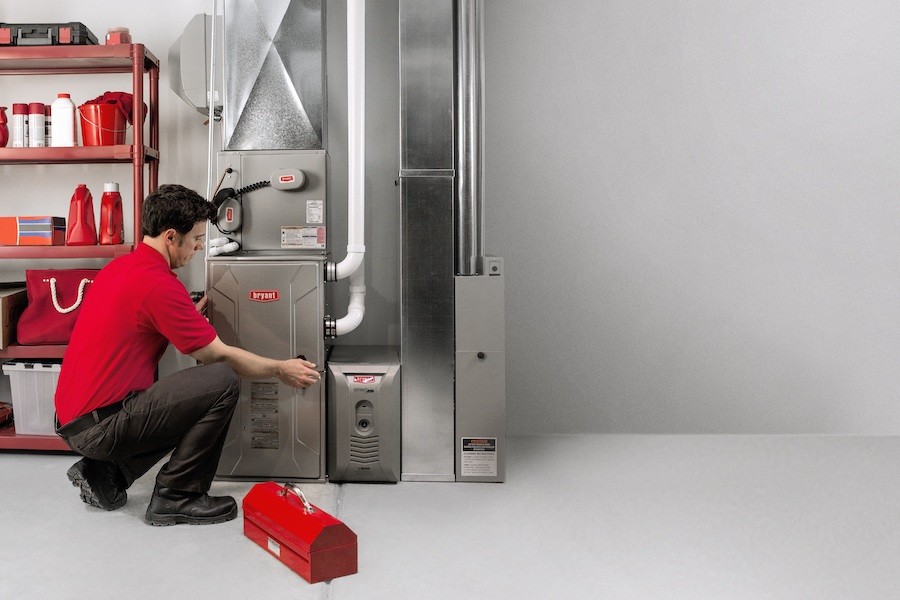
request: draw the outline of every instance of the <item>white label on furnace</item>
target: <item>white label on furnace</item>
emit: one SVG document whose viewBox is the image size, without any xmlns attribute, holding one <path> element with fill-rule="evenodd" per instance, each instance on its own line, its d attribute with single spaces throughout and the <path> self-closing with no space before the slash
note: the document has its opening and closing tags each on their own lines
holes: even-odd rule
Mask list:
<svg viewBox="0 0 900 600">
<path fill-rule="evenodd" d="M 280 544 L 271 538 L 268 538 L 268 550 L 276 556 L 280 557 Z"/>
<path fill-rule="evenodd" d="M 461 445 L 461 476 L 484 476 L 497 477 L 497 438 L 477 438 L 463 437 Z"/>
<path fill-rule="evenodd" d="M 324 202 L 320 200 L 308 200 L 306 204 L 306 222 L 310 224 L 320 224 L 324 222 Z"/>
<path fill-rule="evenodd" d="M 250 443 L 252 449 L 279 449 L 279 388 L 277 382 L 259 381 L 250 381 Z"/>
<path fill-rule="evenodd" d="M 325 226 L 314 227 L 294 226 L 282 226 L 281 231 L 281 248 L 325 249 Z"/>
</svg>

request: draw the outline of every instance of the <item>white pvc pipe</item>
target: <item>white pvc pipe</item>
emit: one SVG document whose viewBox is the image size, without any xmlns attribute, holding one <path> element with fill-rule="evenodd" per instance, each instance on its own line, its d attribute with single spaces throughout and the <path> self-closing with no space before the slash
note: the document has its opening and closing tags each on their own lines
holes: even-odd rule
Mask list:
<svg viewBox="0 0 900 600">
<path fill-rule="evenodd" d="M 208 129 L 207 199 L 211 200 L 215 191 L 213 188 L 215 179 L 213 162 L 214 156 L 214 131 L 215 127 L 214 112 L 214 99 L 216 76 L 216 71 L 217 17 L 217 0 L 213 0 L 212 5 L 212 18 L 210 48 L 209 47 L 210 57 L 208 99 L 207 101 L 209 114 Z"/>
<path fill-rule="evenodd" d="M 336 334 L 341 335 L 355 329 L 361 323 L 365 310 L 365 289 L 363 261 L 365 250 L 364 240 L 365 212 L 364 182 L 365 172 L 365 0 L 348 0 L 347 7 L 348 148 L 348 237 L 347 256 L 334 267 L 335 279 L 341 279 L 352 276 L 350 283 L 350 297 L 347 316 L 336 320 Z"/>
<path fill-rule="evenodd" d="M 348 40 L 347 45 L 348 65 L 348 193 L 350 201 L 348 215 L 348 252 L 364 252 L 364 211 L 365 141 L 365 0 L 348 0 Z"/>
<path fill-rule="evenodd" d="M 336 279 L 344 279 L 357 270 L 362 263 L 365 250 L 364 242 L 365 208 L 364 187 L 365 165 L 365 0 L 347 0 L 347 83 L 348 105 L 348 237 L 347 256 L 335 267 Z"/>
<path fill-rule="evenodd" d="M 365 268 L 360 268 L 350 277 L 350 298 L 348 308 L 347 315 L 336 320 L 335 325 L 335 335 L 343 335 L 352 331 L 357 328 L 362 321 L 365 313 L 365 299 L 366 289 L 364 277 Z"/>
<path fill-rule="evenodd" d="M 365 249 L 364 245 L 355 246 L 348 244 L 348 249 L 346 257 L 339 263 L 335 264 L 336 272 L 334 280 L 339 280 L 347 278 L 351 275 L 362 265 Z M 359 250 L 354 249 L 359 247 Z"/>
</svg>

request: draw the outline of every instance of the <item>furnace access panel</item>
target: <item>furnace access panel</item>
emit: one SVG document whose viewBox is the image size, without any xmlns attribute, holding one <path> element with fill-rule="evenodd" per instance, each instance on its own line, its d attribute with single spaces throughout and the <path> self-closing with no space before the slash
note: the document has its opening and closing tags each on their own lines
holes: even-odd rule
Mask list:
<svg viewBox="0 0 900 600">
<path fill-rule="evenodd" d="M 269 151 L 225 151 L 218 154 L 219 190 L 230 188 L 241 193 L 220 208 L 220 221 L 230 216 L 238 219 L 236 230 L 228 231 L 229 227 L 223 224 L 220 232 L 213 226 L 210 231 L 210 239 L 223 235 L 239 243 L 243 253 L 283 253 L 325 254 L 327 238 L 326 215 L 326 154 L 324 150 L 275 150 Z M 298 188 L 291 185 L 298 172 L 302 180 Z"/>
</svg>

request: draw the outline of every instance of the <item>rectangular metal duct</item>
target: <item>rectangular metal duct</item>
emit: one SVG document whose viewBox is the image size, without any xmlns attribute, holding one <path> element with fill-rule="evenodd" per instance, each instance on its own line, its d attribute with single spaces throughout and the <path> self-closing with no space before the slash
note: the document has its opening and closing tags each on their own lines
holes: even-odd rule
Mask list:
<svg viewBox="0 0 900 600">
<path fill-rule="evenodd" d="M 400 1 L 401 151 L 401 347 L 404 376 L 402 391 L 403 480 L 503 482 L 505 475 L 505 325 L 502 259 L 484 256 L 482 182 L 482 5 L 478 0 Z"/>
<path fill-rule="evenodd" d="M 225 87 L 224 146 L 229 150 L 323 149 L 325 98 L 324 61 L 324 0 L 224 0 L 224 63 Z"/>
<path fill-rule="evenodd" d="M 401 361 L 404 369 L 402 395 L 403 480 L 434 481 L 454 481 L 454 164 L 454 8 L 452 0 L 400 0 L 401 195 Z"/>
</svg>

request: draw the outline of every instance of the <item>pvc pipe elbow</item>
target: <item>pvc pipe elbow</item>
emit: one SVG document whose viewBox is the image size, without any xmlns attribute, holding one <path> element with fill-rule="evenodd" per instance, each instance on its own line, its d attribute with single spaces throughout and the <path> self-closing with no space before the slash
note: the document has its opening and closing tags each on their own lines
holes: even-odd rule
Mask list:
<svg viewBox="0 0 900 600">
<path fill-rule="evenodd" d="M 226 254 L 239 250 L 240 246 L 238 242 L 234 241 L 230 241 L 220 245 L 215 246 L 211 246 L 208 253 L 210 257 L 214 257 L 219 255 Z"/>
<path fill-rule="evenodd" d="M 361 250 L 351 250 L 348 245 L 348 255 L 339 263 L 328 263 L 326 266 L 326 281 L 335 281 L 344 279 L 352 275 L 361 265 L 363 261 L 365 252 L 365 246 L 356 246 Z"/>
<path fill-rule="evenodd" d="M 356 329 L 361 323 L 363 319 L 365 310 L 363 306 L 352 306 L 348 308 L 348 315 L 336 320 L 335 328 L 335 332 L 338 336 L 346 334 Z"/>
<path fill-rule="evenodd" d="M 348 333 L 356 329 L 361 323 L 364 317 L 365 311 L 365 299 L 366 289 L 365 285 L 351 285 L 350 290 L 350 299 L 348 305 L 347 315 L 335 321 L 334 335 L 342 335 Z"/>
</svg>

